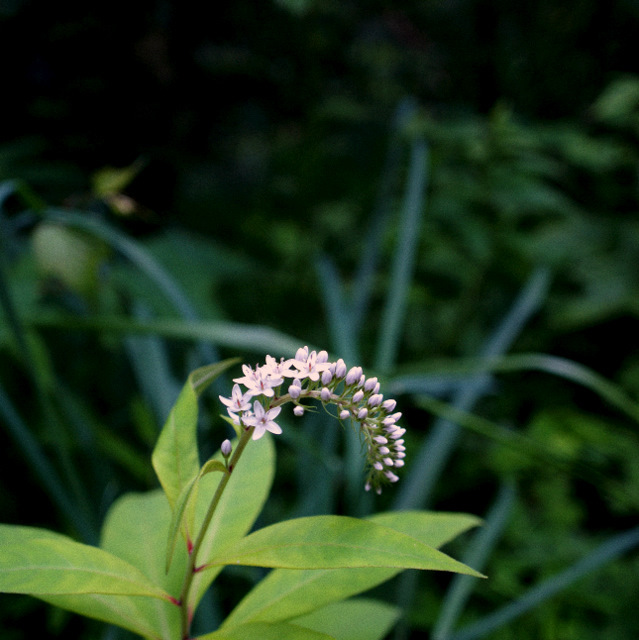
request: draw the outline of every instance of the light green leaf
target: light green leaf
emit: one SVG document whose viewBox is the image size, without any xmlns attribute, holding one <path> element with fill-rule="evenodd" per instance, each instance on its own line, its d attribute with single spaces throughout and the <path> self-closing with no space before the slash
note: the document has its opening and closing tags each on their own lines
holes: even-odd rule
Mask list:
<svg viewBox="0 0 639 640">
<path fill-rule="evenodd" d="M 462 533 L 481 524 L 482 520 L 478 517 L 470 514 L 456 513 L 443 513 L 427 511 L 418 511 L 409 510 L 405 511 L 390 511 L 372 515 L 368 520 L 411 536 L 432 547 L 439 548 Z"/>
<path fill-rule="evenodd" d="M 249 442 L 232 473 L 200 549 L 198 564 L 203 563 L 216 552 L 220 552 L 242 538 L 251 528 L 262 509 L 270 490 L 275 468 L 275 449 L 270 434 L 266 434 L 261 439 Z M 196 512 L 196 531 L 204 517 L 218 484 L 218 476 L 209 474 L 198 483 L 198 492 Z M 193 578 L 191 607 L 195 607 L 210 584 L 221 570 L 221 566 L 204 571 L 199 571 Z M 222 457 L 219 451 L 214 458 L 221 461 Z M 236 441 L 232 447 L 236 449 Z"/>
<path fill-rule="evenodd" d="M 226 466 L 219 459 L 211 458 L 202 467 L 199 474 L 188 483 L 182 490 L 174 507 L 169 532 L 167 544 L 165 569 L 168 574 L 180 530 L 182 531 L 186 540 L 192 542 L 194 537 L 193 526 L 193 519 L 198 490 L 198 484 L 202 478 L 209 473 L 216 471 L 220 471 L 226 474 Z"/>
<path fill-rule="evenodd" d="M 332 603 L 305 616 L 294 619 L 291 624 L 299 625 L 331 636 L 338 640 L 380 640 L 385 638 L 400 616 L 400 608 L 378 601 L 362 598 Z"/>
<path fill-rule="evenodd" d="M 170 574 L 166 575 L 162 567 L 167 534 L 171 513 L 166 497 L 161 490 L 142 494 L 128 494 L 117 500 L 107 515 L 102 536 L 102 547 L 132 564 L 154 582 L 174 596 L 178 594 L 186 565 L 186 552 L 182 548 L 176 556 Z M 75 596 L 43 596 L 42 599 L 56 606 L 128 629 L 146 638 L 171 640 L 177 636 L 180 627 L 179 608 L 169 602 L 148 598 L 94 594 L 83 594 Z"/>
<path fill-rule="evenodd" d="M 69 538 L 40 529 L 6 525 L 0 525 L 0 592 L 37 595 L 78 594 L 90 593 L 145 596 L 169 600 L 171 596 L 154 584 L 135 567 L 123 560 L 101 549 L 76 542 Z"/>
<path fill-rule="evenodd" d="M 199 396 L 208 385 L 227 369 L 238 362 L 238 359 L 230 359 L 197 369 L 190 374 L 164 426 L 152 455 L 152 463 L 154 468 L 171 506 L 173 508 L 182 490 L 198 473 L 200 468 L 196 437 L 198 410 L 197 402 Z"/>
<path fill-rule="evenodd" d="M 298 569 L 322 569 L 352 567 L 387 567 L 450 571 L 458 573 L 480 576 L 477 572 L 410 536 L 372 522 L 341 516 L 315 516 L 281 522 L 259 530 L 221 551 L 217 551 L 207 564 L 212 566 L 233 564 Z"/>
<path fill-rule="evenodd" d="M 287 620 L 312 611 L 323 606 L 366 591 L 394 577 L 401 570 L 394 568 L 361 568 L 355 569 L 302 570 L 277 569 L 271 572 L 258 584 L 249 593 L 235 608 L 224 622 L 224 627 L 251 621 L 273 622 Z M 471 515 L 408 511 L 375 514 L 371 520 L 405 533 L 410 533 L 418 540 L 433 547 L 438 547 L 477 524 L 479 519 Z"/>
<path fill-rule="evenodd" d="M 292 624 L 282 623 L 273 624 L 269 623 L 250 623 L 227 629 L 221 630 L 198 637 L 194 640 L 336 640 L 332 636 Z"/>
</svg>

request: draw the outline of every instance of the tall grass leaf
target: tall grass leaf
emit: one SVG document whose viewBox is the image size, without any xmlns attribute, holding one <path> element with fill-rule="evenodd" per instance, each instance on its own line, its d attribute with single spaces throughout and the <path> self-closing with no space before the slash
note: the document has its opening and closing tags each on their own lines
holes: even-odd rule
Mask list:
<svg viewBox="0 0 639 640">
<path fill-rule="evenodd" d="M 503 627 L 511 621 L 538 606 L 589 573 L 618 558 L 628 551 L 639 545 L 639 526 L 610 538 L 586 556 L 564 571 L 542 582 L 525 593 L 522 597 L 474 623 L 458 631 L 452 636 L 450 640 L 473 640 L 484 637 L 494 631 Z"/>
<path fill-rule="evenodd" d="M 145 399 L 152 408 L 160 425 L 169 413 L 180 391 L 180 387 L 171 373 L 166 346 L 161 338 L 155 334 L 146 336 L 126 336 L 124 342 L 126 350 L 139 387 Z M 141 301 L 133 301 L 132 312 L 135 317 L 144 320 L 150 319 L 150 314 Z"/>
<path fill-rule="evenodd" d="M 316 264 L 331 340 L 333 347 L 346 362 L 357 362 L 356 347 L 352 338 L 352 330 L 350 316 L 343 295 L 343 286 L 333 262 L 328 256 L 321 256 Z"/>
<path fill-rule="evenodd" d="M 401 166 L 401 158 L 404 145 L 401 134 L 407 124 L 417 111 L 417 102 L 412 98 L 404 98 L 398 104 L 392 121 L 389 145 L 382 172 L 374 210 L 366 229 L 365 235 L 364 250 L 358 265 L 354 281 L 352 300 L 350 308 L 352 339 L 356 343 L 370 304 L 370 300 L 374 287 L 374 277 L 380 258 L 384 232 L 390 219 L 393 208 L 393 193 L 398 180 Z"/>
<path fill-rule="evenodd" d="M 136 320 L 122 316 L 107 315 L 87 317 L 82 317 L 53 312 L 35 314 L 24 319 L 30 326 L 122 334 L 158 335 L 168 339 L 193 341 L 206 340 L 216 345 L 260 354 L 285 355 L 292 356 L 301 345 L 308 343 L 265 326 L 229 322 L 211 321 L 188 322 L 180 319 L 168 319 Z"/>
<path fill-rule="evenodd" d="M 0 385 L 0 413 L 9 432 L 23 453 L 28 464 L 39 481 L 41 486 L 68 520 L 75 526 L 78 532 L 84 540 L 90 541 L 96 539 L 96 534 L 92 525 L 77 508 L 55 469 L 42 449 L 40 445 L 20 416 L 2 387 Z"/>
<path fill-rule="evenodd" d="M 408 294 L 420 235 L 420 223 L 424 208 L 424 202 L 427 183 L 428 161 L 428 150 L 425 140 L 419 138 L 412 144 L 409 169 L 399 231 L 399 236 L 395 252 L 386 302 L 382 317 L 380 332 L 376 351 L 375 368 L 382 372 L 388 372 L 394 364 L 399 345 L 402 327 L 406 311 Z"/>
<path fill-rule="evenodd" d="M 146 251 L 137 242 L 116 230 L 109 225 L 91 216 L 53 208 L 49 208 L 44 213 L 46 218 L 73 227 L 82 229 L 104 240 L 121 254 L 125 256 L 155 283 L 180 314 L 189 321 L 194 321 L 198 319 L 194 308 L 178 284 L 166 270 Z M 211 362 L 219 359 L 218 354 L 210 345 L 201 342 L 198 346 L 204 361 Z"/>
<path fill-rule="evenodd" d="M 399 486 L 393 507 L 398 510 L 422 507 L 427 507 L 434 487 L 457 442 L 460 430 L 460 426 L 448 420 L 439 419 L 435 422 L 428 437 L 412 460 L 410 471 Z M 486 342 L 480 353 L 480 360 L 487 359 L 500 355 L 508 349 L 527 321 L 537 310 L 545 297 L 549 281 L 549 275 L 546 270 L 540 269 L 534 272 L 509 311 Z M 485 375 L 473 379 L 455 395 L 451 405 L 463 411 L 469 411 L 490 386 L 490 378 Z"/>
<path fill-rule="evenodd" d="M 501 487 L 495 501 L 485 519 L 485 524 L 474 536 L 463 558 L 463 562 L 479 570 L 483 569 L 490 554 L 496 545 L 506 524 L 515 499 L 515 489 L 513 483 L 505 483 Z M 456 575 L 447 591 L 441 606 L 439 615 L 432 631 L 432 640 L 445 640 L 449 638 L 476 582 L 472 577 Z"/>
</svg>

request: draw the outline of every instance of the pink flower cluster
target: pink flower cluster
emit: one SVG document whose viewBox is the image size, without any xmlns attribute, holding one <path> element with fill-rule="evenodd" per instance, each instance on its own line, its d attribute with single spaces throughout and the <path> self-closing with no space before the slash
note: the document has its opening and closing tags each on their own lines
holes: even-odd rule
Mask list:
<svg viewBox="0 0 639 640">
<path fill-rule="evenodd" d="M 373 488 L 380 494 L 382 484 L 400 480 L 393 470 L 404 466 L 405 450 L 403 436 L 405 432 L 397 423 L 402 414 L 395 411 L 396 403 L 395 399 L 384 399 L 377 378 L 366 378 L 361 367 L 347 368 L 342 359 L 329 363 L 327 351 L 314 352 L 305 347 L 298 349 L 294 359 L 276 359 L 267 355 L 265 365 L 253 367 L 242 365 L 243 376 L 236 379 L 230 398 L 220 396 L 220 401 L 226 405 L 229 416 L 236 426 L 253 430 L 252 438 L 258 440 L 267 431 L 277 435 L 283 431 L 275 421 L 281 411 L 281 406 L 289 401 L 295 403 L 294 414 L 300 417 L 305 411 L 304 399 L 320 400 L 324 405 L 334 405 L 338 412 L 337 417 L 341 420 L 349 419 L 358 424 L 366 449 L 369 468 L 365 487 L 367 491 Z M 282 388 L 286 379 L 290 381 L 283 395 Z"/>
</svg>

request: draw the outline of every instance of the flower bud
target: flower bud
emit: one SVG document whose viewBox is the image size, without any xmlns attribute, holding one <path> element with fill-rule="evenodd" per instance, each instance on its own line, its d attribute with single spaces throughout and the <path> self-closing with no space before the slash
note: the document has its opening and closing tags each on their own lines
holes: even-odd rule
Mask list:
<svg viewBox="0 0 639 640">
<path fill-rule="evenodd" d="M 294 415 L 300 418 L 303 414 L 304 416 L 305 408 L 301 405 L 296 405 L 293 410 Z"/>
<path fill-rule="evenodd" d="M 349 386 L 356 383 L 360 379 L 361 373 L 361 367 L 352 367 L 346 375 L 345 384 Z"/>
<path fill-rule="evenodd" d="M 365 408 L 362 408 L 358 411 L 357 416 L 358 420 L 362 420 L 366 418 L 368 415 L 368 409 L 364 407 Z"/>
<path fill-rule="evenodd" d="M 317 354 L 316 361 L 316 363 L 321 364 L 328 362 L 328 355 L 327 351 L 323 350 Z"/>
<path fill-rule="evenodd" d="M 396 459 L 394 465 L 396 467 L 403 467 L 405 463 L 404 464 L 404 460 L 398 459 Z"/>
<path fill-rule="evenodd" d="M 377 379 L 378 378 L 375 377 L 371 378 L 365 380 L 364 387 L 365 391 L 369 391 L 368 392 L 372 391 L 374 387 L 377 383 Z"/>
<path fill-rule="evenodd" d="M 335 377 L 339 379 L 344 378 L 347 370 L 346 367 L 344 360 L 340 358 L 335 364 Z"/>
<path fill-rule="evenodd" d="M 383 469 L 383 465 L 378 461 L 375 461 L 372 466 L 377 470 L 380 471 Z"/>
<path fill-rule="evenodd" d="M 384 457 L 382 460 L 385 465 L 388 466 L 392 467 L 394 464 L 394 462 L 392 458 L 388 457 Z"/>
<path fill-rule="evenodd" d="M 331 398 L 331 391 L 327 387 L 323 387 L 320 393 L 320 397 L 323 402 L 328 402 Z"/>
<path fill-rule="evenodd" d="M 300 397 L 301 391 L 301 383 L 299 379 L 295 379 L 288 389 L 288 393 L 290 394 L 291 398 L 296 399 Z"/>
<path fill-rule="evenodd" d="M 328 385 L 332 381 L 333 375 L 330 370 L 326 370 L 322 372 L 321 381 L 324 386 Z"/>
<path fill-rule="evenodd" d="M 350 417 L 350 413 L 348 410 L 344 409 L 340 412 L 339 417 L 340 420 L 345 420 L 349 418 Z"/>
<path fill-rule="evenodd" d="M 387 444 L 388 440 L 383 436 L 380 435 L 373 438 L 373 440 L 379 444 L 383 444 L 383 445 Z"/>
<path fill-rule="evenodd" d="M 372 407 L 378 406 L 381 402 L 383 398 L 382 394 L 373 394 L 368 400 L 368 405 Z"/>
<path fill-rule="evenodd" d="M 296 353 L 295 357 L 295 361 L 296 360 L 303 362 L 306 362 L 308 358 L 309 354 L 307 345 L 306 347 L 299 348 Z"/>
<path fill-rule="evenodd" d="M 364 397 L 364 393 L 361 389 L 355 393 L 352 398 L 352 402 L 356 404 L 360 402 L 363 398 Z"/>
<path fill-rule="evenodd" d="M 231 440 L 227 439 L 223 441 L 221 445 L 221 449 L 222 455 L 226 458 L 230 455 L 232 450 L 232 446 L 230 441 Z"/>
<path fill-rule="evenodd" d="M 397 476 L 392 472 L 388 470 L 384 472 L 386 476 L 390 482 L 397 482 L 399 479 L 399 477 Z"/>
<path fill-rule="evenodd" d="M 383 402 L 382 407 L 387 413 L 389 413 L 395 409 L 396 405 L 396 400 L 389 398 Z"/>
<path fill-rule="evenodd" d="M 390 453 L 390 449 L 389 448 L 385 446 L 381 446 L 379 449 L 379 453 L 383 455 L 386 455 Z"/>
</svg>

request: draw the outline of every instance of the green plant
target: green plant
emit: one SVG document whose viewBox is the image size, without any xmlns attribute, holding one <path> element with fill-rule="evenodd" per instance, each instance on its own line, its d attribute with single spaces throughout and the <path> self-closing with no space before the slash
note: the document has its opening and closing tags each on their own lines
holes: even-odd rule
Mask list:
<svg viewBox="0 0 639 640">
<path fill-rule="evenodd" d="M 396 424 L 400 416 L 392 399 L 383 400 L 376 377 L 367 379 L 358 366 L 347 370 L 342 360 L 329 364 L 327 353 L 299 349 L 294 359 L 276 361 L 268 355 L 266 365 L 253 369 L 245 364 L 229 399 L 222 396 L 238 438 L 222 442 L 220 451 L 200 466 L 196 435 L 199 394 L 237 360 L 227 360 L 193 371 L 170 413 L 153 452 L 152 462 L 164 491 L 125 495 L 115 502 L 106 517 L 99 547 L 83 544 L 47 529 L 0 525 L 0 588 L 3 592 L 29 594 L 57 606 L 122 627 L 151 640 L 186 640 L 191 638 L 191 621 L 201 598 L 225 565 L 244 565 L 274 568 L 237 606 L 217 631 L 198 636 L 199 640 L 370 638 L 382 638 L 398 617 L 398 609 L 382 602 L 350 598 L 387 580 L 406 568 L 480 574 L 440 552 L 436 548 L 477 523 L 475 516 L 414 511 L 380 513 L 366 519 L 326 515 L 292 519 L 249 532 L 268 497 L 275 466 L 274 447 L 266 431 L 278 434 L 283 430 L 274 421 L 284 403 L 295 403 L 294 414 L 301 415 L 312 399 L 337 408 L 339 419 L 357 422 L 370 467 L 366 487 L 381 491 L 382 484 L 399 480 L 391 470 L 404 465 L 403 429 Z M 293 379 L 288 389 L 282 386 L 286 377 Z"/>
</svg>

